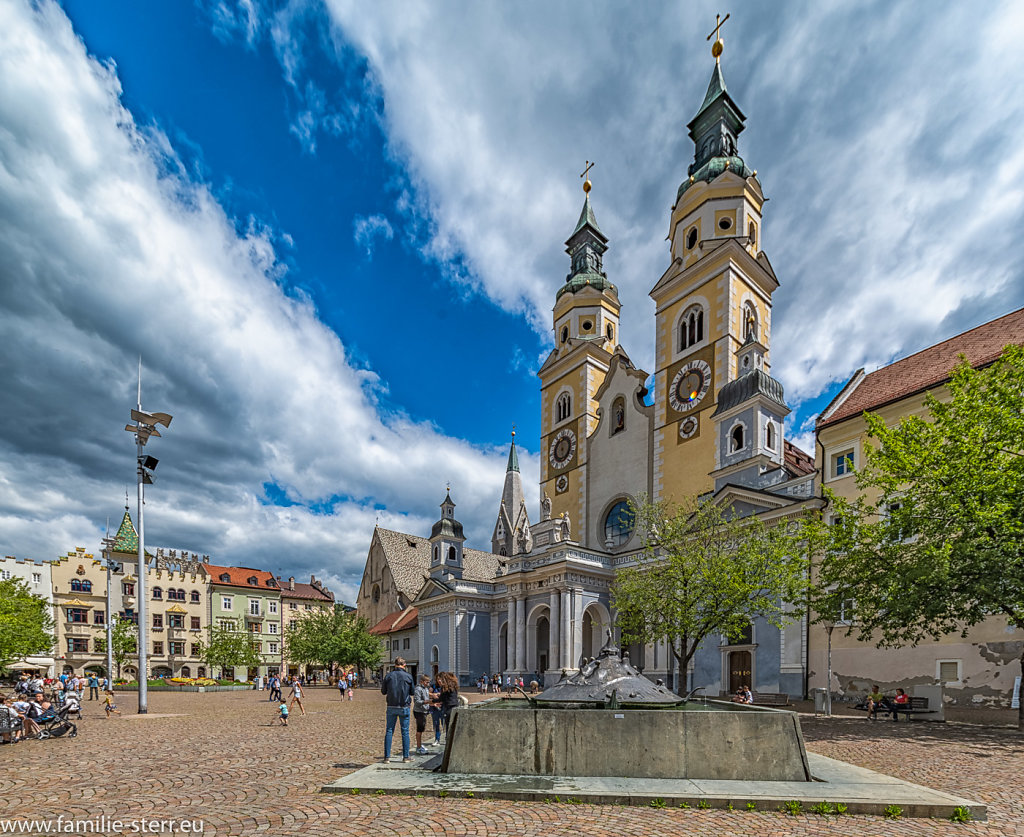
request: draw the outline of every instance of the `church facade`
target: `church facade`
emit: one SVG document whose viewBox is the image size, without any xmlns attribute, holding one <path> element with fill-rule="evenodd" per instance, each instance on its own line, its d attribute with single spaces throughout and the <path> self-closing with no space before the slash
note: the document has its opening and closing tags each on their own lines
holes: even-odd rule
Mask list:
<svg viewBox="0 0 1024 837">
<path fill-rule="evenodd" d="M 532 521 L 524 500 L 514 437 L 488 555 L 465 563 L 464 534 L 448 495 L 429 539 L 376 530 L 358 600 L 359 611 L 375 625 L 390 614 L 408 630 L 412 620 L 397 615 L 415 609 L 419 668 L 452 670 L 466 683 L 485 673 L 503 672 L 554 683 L 561 671 L 597 654 L 609 631 L 617 637 L 611 590 L 617 570 L 635 563 L 643 548 L 628 505 L 641 497 L 681 500 L 700 495 L 746 515 L 777 521 L 816 507 L 813 459 L 785 440 L 786 406 L 781 383 L 770 375 L 772 296 L 780 285 L 761 242 L 763 194 L 759 179 L 737 151 L 745 118 L 727 90 L 717 58 L 706 94 L 688 128 L 695 150 L 668 219 L 668 266 L 649 292 L 655 303 L 655 368 L 649 392 L 650 373 L 635 366 L 619 340 L 621 308 L 617 289 L 602 265 L 610 241 L 597 222 L 587 179 L 582 212 L 566 243 L 570 271 L 553 296 L 554 347 L 539 370 L 541 397 L 541 509 Z M 780 630 L 758 619 L 738 641 L 718 636 L 701 647 L 687 672 L 680 672 L 665 643 L 630 648 L 630 658 L 648 676 L 680 689 L 703 685 L 711 694 L 747 684 L 762 692 L 806 693 L 806 625 L 798 620 Z M 384 578 L 406 578 L 406 588 L 380 601 Z M 382 561 L 384 540 L 400 546 Z"/>
</svg>

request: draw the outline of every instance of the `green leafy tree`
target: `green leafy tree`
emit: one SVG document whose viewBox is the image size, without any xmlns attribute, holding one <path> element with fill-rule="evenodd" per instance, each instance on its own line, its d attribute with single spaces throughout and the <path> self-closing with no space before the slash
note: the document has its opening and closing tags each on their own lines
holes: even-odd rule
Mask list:
<svg viewBox="0 0 1024 837">
<path fill-rule="evenodd" d="M 824 528 L 818 612 L 833 615 L 841 602 L 853 600 L 856 636 L 892 648 L 954 633 L 965 635 L 970 627 L 991 616 L 1003 616 L 1015 628 L 1024 628 L 1024 347 L 1010 345 L 993 365 L 976 370 L 963 358 L 952 372 L 947 396 L 926 395 L 924 416 L 908 416 L 891 428 L 877 415 L 865 414 L 870 440 L 865 448 L 865 466 L 856 476 L 860 496 L 850 501 L 828 494 L 836 524 Z M 1024 730 L 1024 700 L 1017 723 Z"/>
<path fill-rule="evenodd" d="M 312 611 L 290 624 L 285 637 L 286 658 L 296 662 L 330 666 L 334 664 L 341 666 L 353 665 L 360 669 L 373 669 L 380 665 L 384 653 L 380 639 L 370 634 L 367 620 L 347 611 L 339 604 L 332 610 Z"/>
<path fill-rule="evenodd" d="M 111 654 L 117 669 L 118 679 L 122 674 L 122 668 L 132 655 L 137 653 L 138 630 L 137 626 L 132 620 L 121 617 L 115 616 L 111 631 Z"/>
<path fill-rule="evenodd" d="M 239 619 L 222 619 L 219 624 L 208 626 L 208 639 L 202 648 L 201 659 L 212 669 L 217 668 L 221 669 L 241 667 L 246 669 L 260 666 L 264 661 L 259 651 L 256 650 L 252 636 Z"/>
<path fill-rule="evenodd" d="M 32 593 L 24 580 L 16 578 L 0 580 L 0 668 L 34 654 L 46 653 L 52 650 L 55 641 L 53 633 L 54 622 L 51 609 L 44 598 Z"/>
<path fill-rule="evenodd" d="M 736 518 L 732 509 L 695 499 L 682 506 L 666 502 L 651 503 L 643 499 L 633 506 L 637 525 L 643 535 L 644 550 L 637 566 L 618 571 L 612 593 L 624 642 L 649 643 L 666 640 L 680 672 L 684 672 L 702 641 L 714 634 L 738 635 L 758 616 L 779 628 L 799 615 L 808 590 L 808 560 L 802 525 L 783 523 L 769 526 L 756 517 Z M 682 694 L 687 685 L 681 679 L 679 689 Z"/>
</svg>

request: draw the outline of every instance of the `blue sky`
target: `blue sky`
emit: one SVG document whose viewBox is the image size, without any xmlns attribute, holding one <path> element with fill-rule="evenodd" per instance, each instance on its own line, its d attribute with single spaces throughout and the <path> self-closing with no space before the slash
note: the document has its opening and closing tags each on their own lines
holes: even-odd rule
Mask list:
<svg viewBox="0 0 1024 837">
<path fill-rule="evenodd" d="M 621 341 L 639 367 L 653 368 L 653 308 L 647 294 L 667 265 L 667 212 L 693 152 L 683 128 L 702 98 L 712 66 L 705 35 L 727 10 L 723 75 L 749 122 L 739 146 L 769 195 L 762 242 L 781 281 L 772 322 L 772 363 L 794 411 L 787 433 L 809 449 L 812 418 L 855 369 L 882 364 L 1024 305 L 1024 260 L 1017 240 L 1024 216 L 1023 13 L 1011 3 L 993 4 L 982 18 L 965 6 L 864 3 L 695 3 L 575 4 L 359 3 L 328 0 L 149 2 L 8 0 L 0 5 L 0 327 L 5 340 L 0 382 L 8 396 L 0 421 L 0 523 L 6 554 L 47 559 L 78 545 L 97 550 L 107 516 L 117 519 L 133 474 L 131 438 L 121 430 L 134 397 L 136 359 L 144 360 L 143 406 L 174 413 L 174 424 L 149 452 L 162 460 L 147 512 L 148 542 L 210 554 L 212 559 L 325 578 L 348 600 L 355 593 L 374 522 L 421 534 L 429 529 L 448 480 L 473 547 L 486 547 L 497 507 L 511 424 L 517 425 L 525 481 L 535 509 L 539 412 L 536 371 L 550 344 L 550 308 L 568 267 L 562 244 L 579 216 L 582 161 L 595 160 L 593 206 L 612 247 L 604 262 L 624 301 Z"/>
</svg>

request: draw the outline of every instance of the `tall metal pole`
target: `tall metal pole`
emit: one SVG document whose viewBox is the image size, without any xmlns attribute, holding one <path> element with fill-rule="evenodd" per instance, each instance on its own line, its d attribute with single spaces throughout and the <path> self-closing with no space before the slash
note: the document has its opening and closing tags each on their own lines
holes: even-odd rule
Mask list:
<svg viewBox="0 0 1024 837">
<path fill-rule="evenodd" d="M 832 671 L 831 644 L 831 639 L 834 626 L 832 623 L 826 625 L 827 639 L 827 678 L 825 702 L 826 712 L 826 716 L 831 717 L 832 713 L 831 683 Z"/>
<path fill-rule="evenodd" d="M 138 599 L 137 613 L 139 622 L 138 631 L 138 714 L 147 714 L 148 708 L 147 627 L 146 592 L 145 584 L 146 572 L 144 537 L 144 486 L 142 465 L 143 447 L 141 439 L 137 434 L 136 438 L 137 446 L 138 558 L 138 574 L 136 590 Z M 141 402 L 138 409 L 141 411 Z"/>
<path fill-rule="evenodd" d="M 106 568 L 106 629 L 107 673 L 107 678 L 110 684 L 113 685 L 112 625 L 113 616 L 112 611 L 112 576 L 110 562 L 109 543 L 105 546 L 104 553 Z M 109 524 L 108 526 L 108 542 L 109 540 Z"/>
</svg>

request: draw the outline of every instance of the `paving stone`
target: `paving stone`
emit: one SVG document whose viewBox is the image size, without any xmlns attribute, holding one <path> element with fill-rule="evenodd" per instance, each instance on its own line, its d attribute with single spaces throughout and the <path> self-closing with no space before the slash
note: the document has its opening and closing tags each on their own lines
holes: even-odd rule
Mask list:
<svg viewBox="0 0 1024 837">
<path fill-rule="evenodd" d="M 809 751 L 951 794 L 975 799 L 988 805 L 988 822 L 959 825 L 939 820 L 885 820 L 874 816 L 834 817 L 710 810 L 479 799 L 320 793 L 320 786 L 382 758 L 384 728 L 383 696 L 371 690 L 357 690 L 354 702 L 340 701 L 336 689 L 309 688 L 305 716 L 294 714 L 287 729 L 275 726 L 276 709 L 261 692 L 150 693 L 151 718 L 104 718 L 98 703 L 85 701 L 79 737 L 0 747 L 0 818 L 111 818 L 202 819 L 206 835 L 296 834 L 316 835 L 515 835 L 519 837 L 690 835 L 852 835 L 1024 836 L 1024 737 L 1011 729 L 953 724 L 869 724 L 861 717 L 802 720 Z M 131 713 L 135 694 L 117 696 L 121 708 Z"/>
</svg>

